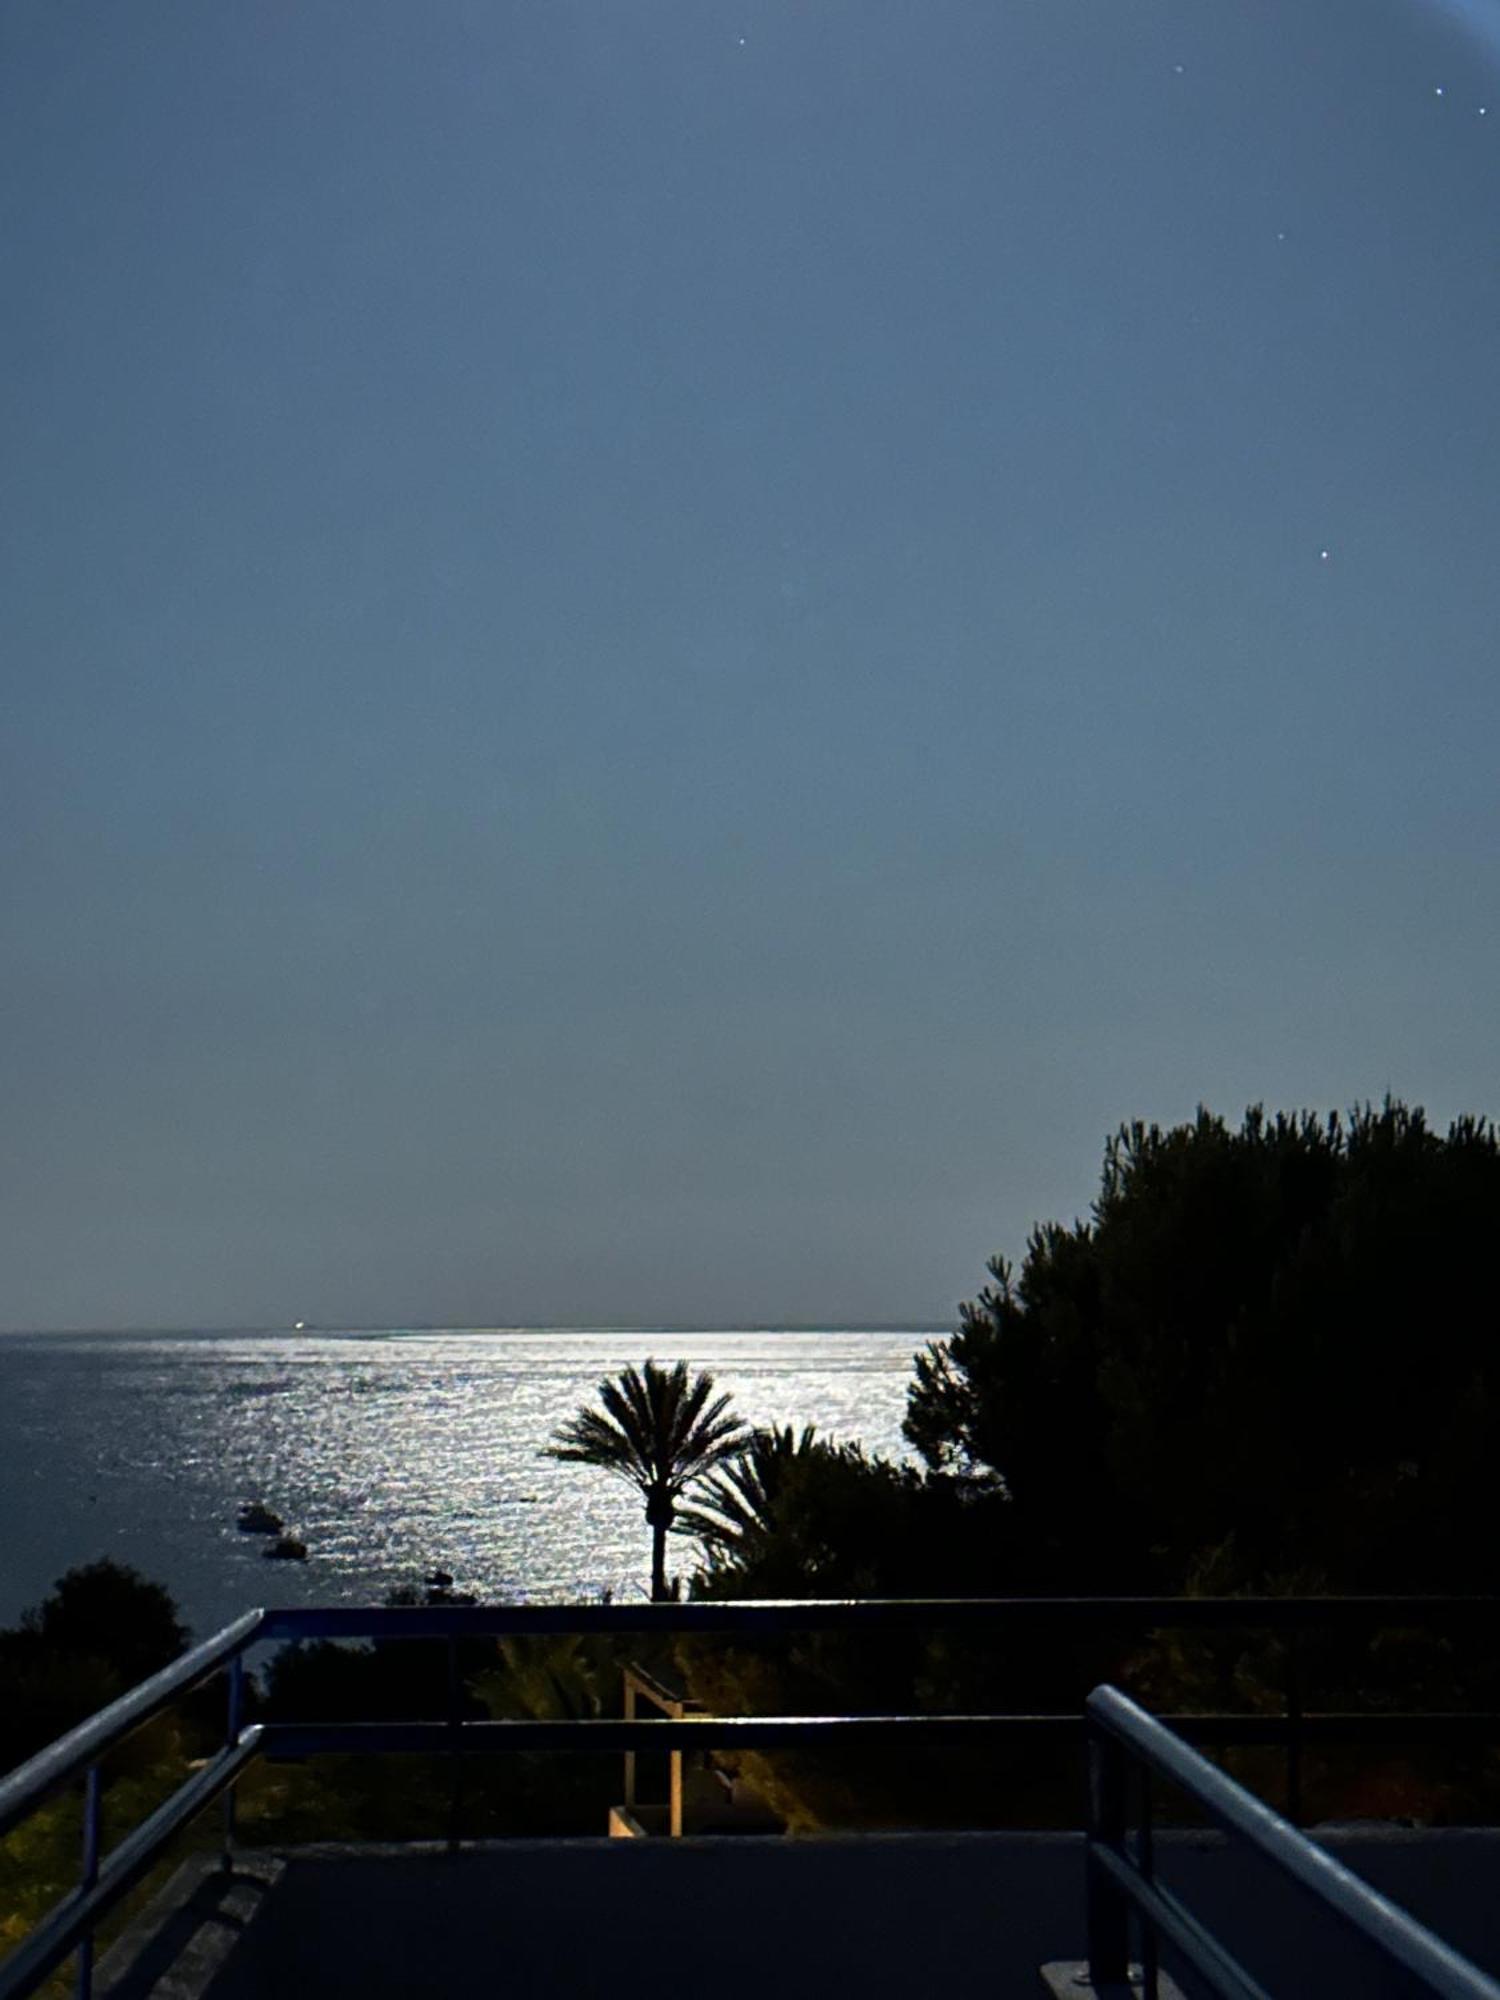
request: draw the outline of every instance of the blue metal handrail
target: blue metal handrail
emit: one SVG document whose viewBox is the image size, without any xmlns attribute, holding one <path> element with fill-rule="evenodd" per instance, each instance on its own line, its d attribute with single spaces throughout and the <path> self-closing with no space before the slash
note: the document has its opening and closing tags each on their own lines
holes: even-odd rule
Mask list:
<svg viewBox="0 0 1500 2000">
<path fill-rule="evenodd" d="M 95 1835 L 95 1864 L 78 1887 L 62 1900 L 28 1938 L 0 1965 L 0 1993 L 9 1998 L 28 1994 L 76 1949 L 80 1949 L 79 1989 L 86 1999 L 92 1985 L 92 1934 L 103 1917 L 153 1866 L 169 1840 L 216 1799 L 225 1794 L 261 1750 L 259 1727 L 243 1731 L 238 1741 L 219 1752 L 117 1845 L 104 1862 L 98 1862 Z"/>
<path fill-rule="evenodd" d="M 1375 2000 L 1380 1988 L 1371 1984 L 1370 1955 L 1392 1994 L 1433 1996 L 1433 2000 L 1500 2000 L 1500 1986 L 1188 1745 L 1182 1737 L 1115 1688 L 1104 1686 L 1092 1692 L 1085 1707 L 1089 1757 L 1089 1819 L 1086 1860 L 1089 1977 L 1096 1991 L 1128 1980 L 1132 1912 L 1142 1933 L 1145 2000 L 1158 2000 L 1158 1946 L 1168 1944 L 1225 2000 L 1270 2000 L 1267 1991 L 1189 1907 L 1156 1879 L 1149 1781 L 1141 1784 L 1142 1814 L 1136 1854 L 1129 1847 L 1130 1775 L 1167 1780 L 1188 1797 L 1224 1832 L 1253 1851 L 1298 1888 L 1344 1933 L 1359 1940 L 1361 1967 L 1341 1989 Z"/>
<path fill-rule="evenodd" d="M 451 1754 L 541 1748 L 605 1751 L 706 1747 L 705 1724 L 719 1745 L 847 1743 L 874 1740 L 971 1741 L 980 1736 L 1076 1741 L 1085 1723 L 1079 1715 L 699 1718 L 626 1722 L 496 1723 L 460 1720 L 456 1707 L 445 1724 L 273 1725 L 242 1729 L 246 1651 L 265 1642 L 365 1638 L 445 1640 L 530 1634 L 704 1633 L 761 1638 L 796 1632 L 975 1630 L 1057 1634 L 1108 1629 L 1350 1629 L 1397 1625 L 1493 1630 L 1500 1622 L 1500 1598 L 1381 1598 L 1346 1599 L 989 1599 L 702 1601 L 662 1604 L 284 1608 L 251 1611 L 33 1757 L 0 1782 L 0 1837 L 69 1782 L 84 1780 L 83 1853 L 79 1884 L 0 1966 L 0 2000 L 19 2000 L 76 1949 L 79 1993 L 87 2000 L 92 1980 L 92 1934 L 99 1920 L 158 1859 L 167 1841 L 218 1796 L 223 1798 L 226 1860 L 234 1837 L 234 1783 L 257 1755 L 303 1756 L 335 1748 L 377 1752 L 422 1748 Z M 220 1669 L 228 1672 L 225 1746 L 108 1855 L 101 1854 L 101 1762 L 119 1742 Z M 1303 1715 L 1290 1687 L 1287 1717 L 1175 1717 L 1182 1732 L 1204 1742 L 1277 1741 L 1290 1746 L 1315 1733 L 1347 1741 L 1391 1740 L 1397 1736 L 1500 1735 L 1500 1716 L 1375 1717 Z"/>
<path fill-rule="evenodd" d="M 216 1671 L 241 1657 L 260 1635 L 267 1613 L 254 1609 L 96 1713 L 0 1780 L 0 1836 L 4 1835 L 60 1788 L 98 1763 L 114 1747 Z"/>
</svg>

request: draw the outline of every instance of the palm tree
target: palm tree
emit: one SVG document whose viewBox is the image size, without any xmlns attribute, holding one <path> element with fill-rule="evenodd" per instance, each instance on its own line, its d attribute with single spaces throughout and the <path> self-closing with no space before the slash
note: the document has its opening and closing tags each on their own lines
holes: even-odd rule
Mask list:
<svg viewBox="0 0 1500 2000">
<path fill-rule="evenodd" d="M 685 1361 L 669 1370 L 648 1359 L 640 1372 L 631 1366 L 598 1384 L 599 1408 L 586 1406 L 556 1430 L 545 1454 L 556 1459 L 602 1467 L 627 1481 L 643 1495 L 652 1537 L 652 1601 L 664 1601 L 670 1597 L 665 1565 L 666 1539 L 685 1488 L 743 1450 L 749 1436 L 745 1425 L 729 1412 L 730 1396 L 714 1396 L 714 1377 L 703 1371 L 690 1379 Z"/>
<path fill-rule="evenodd" d="M 774 1529 L 777 1504 L 793 1468 L 824 1448 L 816 1442 L 815 1425 L 806 1425 L 799 1436 L 790 1425 L 754 1430 L 732 1462 L 706 1481 L 696 1497 L 697 1505 L 679 1516 L 679 1529 L 699 1537 L 711 1554 L 742 1550 L 755 1539 L 767 1537 Z"/>
</svg>

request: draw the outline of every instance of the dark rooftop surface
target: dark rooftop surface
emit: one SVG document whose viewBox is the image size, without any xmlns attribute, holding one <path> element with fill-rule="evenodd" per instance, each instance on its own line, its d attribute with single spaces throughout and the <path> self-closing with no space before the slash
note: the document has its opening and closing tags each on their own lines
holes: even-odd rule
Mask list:
<svg viewBox="0 0 1500 2000">
<path fill-rule="evenodd" d="M 773 1838 L 523 1841 L 450 1853 L 427 1849 L 297 1849 L 278 1859 L 249 1857 L 238 1879 L 210 1875 L 199 1883 L 189 1922 L 151 1932 L 134 1969 L 100 1984 L 113 2000 L 325 2000 L 462 1993 L 620 2000 L 700 1993 L 721 2000 L 797 2000 L 800 1995 L 1040 1995 L 1039 1965 L 1083 1954 L 1082 1840 L 1071 1834 L 954 1834 L 800 1841 Z M 1329 1834 L 1326 1841 L 1347 1863 L 1491 1972 L 1500 1971 L 1500 1831 L 1420 1833 L 1373 1829 Z M 1331 1992 L 1305 1904 L 1199 1834 L 1161 1838 L 1160 1872 L 1253 1953 L 1269 1990 L 1287 1998 Z"/>
</svg>

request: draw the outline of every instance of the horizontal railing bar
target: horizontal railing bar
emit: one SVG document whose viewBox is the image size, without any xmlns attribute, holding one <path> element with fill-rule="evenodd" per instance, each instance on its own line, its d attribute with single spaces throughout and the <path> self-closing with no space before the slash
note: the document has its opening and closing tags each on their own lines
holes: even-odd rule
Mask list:
<svg viewBox="0 0 1500 2000">
<path fill-rule="evenodd" d="M 256 1639 L 264 1614 L 256 1609 L 246 1614 L 86 1720 L 0 1780 L 0 1836 L 7 1832 L 51 1794 L 109 1752 L 112 1747 L 170 1705 L 178 1696 L 217 1670 Z"/>
<path fill-rule="evenodd" d="M 263 1749 L 270 1756 L 418 1751 L 488 1754 L 541 1749 L 588 1753 L 696 1748 L 889 1742 L 894 1739 L 934 1742 L 975 1740 L 1079 1742 L 1086 1731 L 1085 1717 L 1076 1712 L 964 1715 L 787 1716 L 774 1717 L 691 1715 L 678 1720 L 656 1718 L 378 1723 L 264 1723 Z M 1303 1716 L 1294 1730 L 1306 1744 L 1379 1744 L 1500 1737 L 1500 1715 L 1404 1716 L 1312 1713 Z M 1285 1716 L 1176 1715 L 1160 1718 L 1164 1726 L 1186 1741 L 1209 1747 L 1283 1747 L 1294 1729 Z"/>
<path fill-rule="evenodd" d="M 1500 1712 L 1455 1712 L 1432 1714 L 1333 1712 L 1308 1711 L 1295 1718 L 1283 1713 L 1257 1714 L 1168 1714 L 1158 1718 L 1166 1728 L 1190 1743 L 1206 1747 L 1281 1747 L 1294 1737 L 1309 1746 L 1363 1745 L 1468 1742 L 1500 1739 Z"/>
<path fill-rule="evenodd" d="M 0 2000 L 28 1993 L 59 1964 L 154 1863 L 165 1844 L 227 1788 L 262 1750 L 258 1728 L 252 1728 L 200 1769 L 116 1846 L 101 1866 L 96 1883 L 67 1895 L 0 1967 Z"/>
<path fill-rule="evenodd" d="M 1175 1734 L 1202 1745 L 1283 1745 L 1293 1736 L 1309 1745 L 1439 1744 L 1500 1739 L 1500 1712 L 1372 1713 L 1307 1711 L 1295 1718 L 1281 1712 L 1251 1716 L 1219 1715 L 1170 1715 L 1160 1718 Z"/>
<path fill-rule="evenodd" d="M 261 1752 L 272 1759 L 327 1754 L 498 1754 L 545 1750 L 579 1754 L 649 1753 L 688 1749 L 832 1746 L 920 1741 L 970 1744 L 983 1737 L 1040 1737 L 1077 1742 L 1083 1727 L 1078 1715 L 990 1716 L 819 1716 L 729 1717 L 706 1715 L 680 1719 L 610 1719 L 322 1724 L 262 1724 Z"/>
<path fill-rule="evenodd" d="M 276 1607 L 263 1613 L 262 1639 L 476 1637 L 531 1634 L 671 1632 L 772 1636 L 787 1632 L 994 1629 L 1094 1630 L 1116 1626 L 1132 1628 L 1290 1629 L 1500 1625 L 1500 1597 L 1368 1597 L 1332 1598 L 1066 1598 L 751 1600 L 592 1605 L 552 1604 L 388 1607 Z"/>
<path fill-rule="evenodd" d="M 1434 1992 L 1460 2000 L 1500 2000 L 1500 1988 L 1328 1853 L 1196 1753 L 1170 1728 L 1114 1688 L 1102 1687 L 1090 1694 L 1085 1712 L 1091 1725 L 1124 1745 L 1129 1752 L 1191 1796 L 1223 1830 L 1242 1839 L 1327 1910 L 1375 1944 Z"/>
</svg>

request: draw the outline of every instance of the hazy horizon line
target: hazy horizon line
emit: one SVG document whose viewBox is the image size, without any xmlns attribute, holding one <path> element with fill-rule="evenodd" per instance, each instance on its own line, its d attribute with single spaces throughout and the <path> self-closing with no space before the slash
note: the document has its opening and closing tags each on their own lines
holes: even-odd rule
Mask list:
<svg viewBox="0 0 1500 2000">
<path fill-rule="evenodd" d="M 0 1338 L 17 1337 L 153 1336 L 203 1336 L 306 1333 L 342 1334 L 461 1333 L 483 1334 L 560 1333 L 678 1334 L 777 1333 L 944 1333 L 952 1331 L 954 1322 L 912 1318 L 809 1321 L 733 1320 L 628 1321 L 564 1320 L 477 1324 L 407 1321 L 381 1323 L 345 1321 L 202 1323 L 54 1326 L 17 1325 L 0 1327 Z"/>
</svg>

